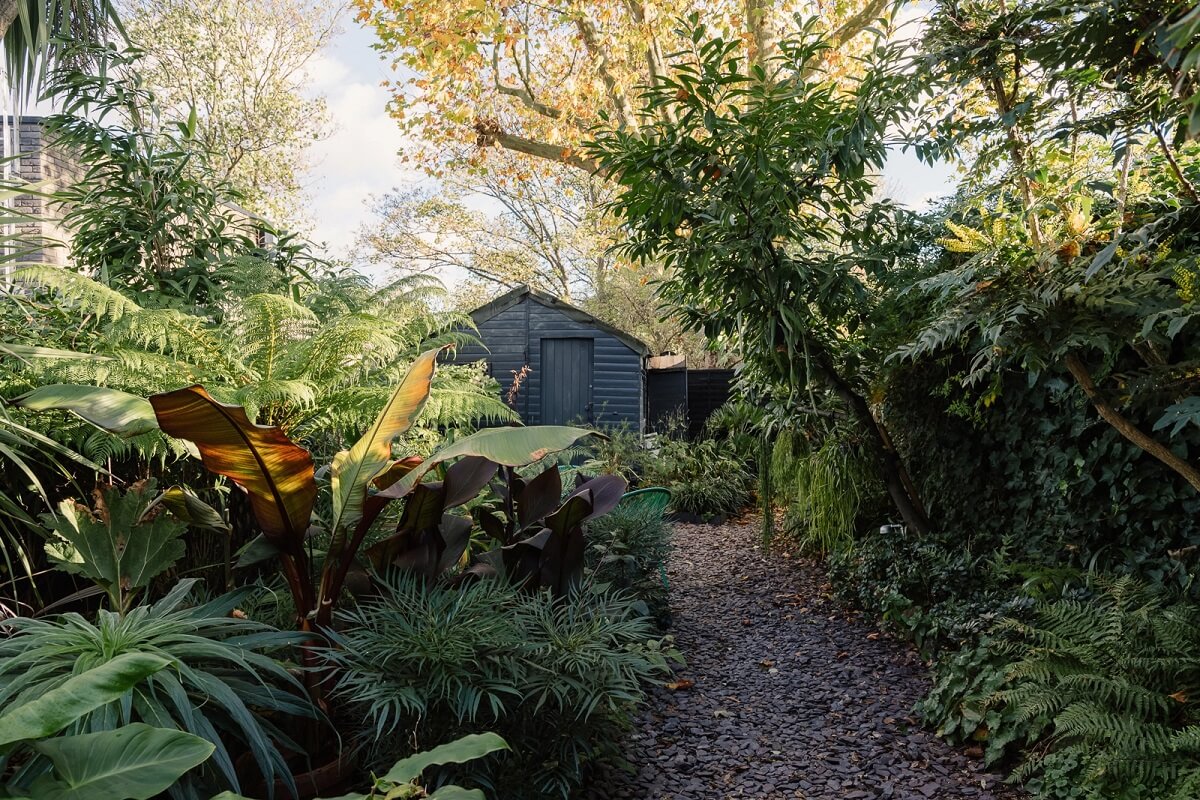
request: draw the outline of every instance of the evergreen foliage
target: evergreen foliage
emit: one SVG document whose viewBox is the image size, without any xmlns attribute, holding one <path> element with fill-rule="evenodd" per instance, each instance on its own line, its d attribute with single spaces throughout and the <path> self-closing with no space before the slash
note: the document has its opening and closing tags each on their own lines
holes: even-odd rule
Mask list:
<svg viewBox="0 0 1200 800">
<path fill-rule="evenodd" d="M 994 701 L 1018 708 L 1023 719 L 1042 718 L 1053 720 L 1053 752 L 1076 761 L 1079 781 L 1088 798 L 1155 796 L 1182 800 L 1190 795 L 1200 773 L 1200 631 L 1200 608 L 1179 600 L 1160 587 L 1148 587 L 1127 576 L 1100 582 L 1097 596 L 1085 599 L 1067 598 L 1038 606 L 1031 622 L 1007 621 L 999 628 L 1019 642 L 1019 658 L 1008 668 L 1008 680 L 1014 685 L 997 693 Z M 1039 771 L 1043 758 L 1034 752 L 1016 774 L 1021 778 Z"/>
</svg>

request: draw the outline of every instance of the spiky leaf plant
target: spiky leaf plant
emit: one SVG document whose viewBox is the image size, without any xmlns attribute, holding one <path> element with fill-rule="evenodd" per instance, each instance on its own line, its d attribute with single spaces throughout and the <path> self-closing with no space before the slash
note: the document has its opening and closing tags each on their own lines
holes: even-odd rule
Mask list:
<svg viewBox="0 0 1200 800">
<path fill-rule="evenodd" d="M 1077 781 L 1089 798 L 1146 796 L 1179 798 L 1195 797 L 1186 789 L 1200 781 L 1200 622 L 1200 607 L 1171 597 L 1163 588 L 1143 585 L 1127 576 L 1101 581 L 1099 594 L 1088 600 L 1065 599 L 1039 606 L 1032 622 L 1007 621 L 1002 627 L 1020 643 L 1021 658 L 1008 671 L 1015 688 L 999 692 L 994 700 L 1014 706 L 1027 718 L 1046 716 L 1054 720 L 1053 752 L 1077 759 Z M 1044 758 L 1035 753 L 1017 773 L 1020 778 L 1038 774 Z"/>
<path fill-rule="evenodd" d="M 581 593 L 566 603 L 547 592 L 518 592 L 504 582 L 486 579 L 454 588 L 429 584 L 417 576 L 397 572 L 383 585 L 379 596 L 339 614 L 338 648 L 325 651 L 341 673 L 337 691 L 363 719 L 365 729 L 376 742 L 381 764 L 416 746 L 472 731 L 493 730 L 522 746 L 501 764 L 489 765 L 471 779 L 492 787 L 494 796 L 514 800 L 570 796 L 578 788 L 585 765 L 611 748 L 634 702 L 641 698 L 645 683 L 668 672 L 663 652 L 653 640 L 651 623 L 639 613 L 633 597 L 617 593 Z"/>
<path fill-rule="evenodd" d="M 300 751 L 278 723 L 288 716 L 313 718 L 316 714 L 298 681 L 274 657 L 301 640 L 297 634 L 282 632 L 232 614 L 246 593 L 238 591 L 192 607 L 187 602 L 195 581 L 185 580 L 154 605 L 139 606 L 122 615 L 101 610 L 95 623 L 75 613 L 47 619 L 17 618 L 3 623 L 8 636 L 0 641 L 0 707 L 14 707 L 30 701 L 65 683 L 73 676 L 128 653 L 146 653 L 169 660 L 173 667 L 153 673 L 114 701 L 92 711 L 67 728 L 67 735 L 111 730 L 135 722 L 192 733 L 212 743 L 216 749 L 209 763 L 170 789 L 174 798 L 209 798 L 212 789 L 241 787 L 235 763 L 238 753 L 248 752 L 269 786 L 278 778 L 290 784 L 291 774 L 280 747 Z"/>
</svg>

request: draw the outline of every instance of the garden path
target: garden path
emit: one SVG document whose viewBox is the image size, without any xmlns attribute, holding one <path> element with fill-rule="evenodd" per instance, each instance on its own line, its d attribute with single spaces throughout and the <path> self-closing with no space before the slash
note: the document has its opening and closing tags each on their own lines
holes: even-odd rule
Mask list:
<svg viewBox="0 0 1200 800">
<path fill-rule="evenodd" d="M 820 565 L 778 554 L 764 555 L 758 547 L 758 524 L 752 523 L 721 526 L 675 525 L 675 553 L 669 568 L 674 636 L 688 663 L 675 678 L 687 688 L 657 688 L 626 742 L 626 756 L 637 771 L 633 776 L 614 769 L 596 776 L 585 796 L 590 800 L 722 800 L 726 798 L 853 800 L 940 800 L 954 798 L 993 800 L 1020 796 L 974 761 L 919 726 L 911 710 L 929 683 L 918 654 L 833 601 Z"/>
</svg>

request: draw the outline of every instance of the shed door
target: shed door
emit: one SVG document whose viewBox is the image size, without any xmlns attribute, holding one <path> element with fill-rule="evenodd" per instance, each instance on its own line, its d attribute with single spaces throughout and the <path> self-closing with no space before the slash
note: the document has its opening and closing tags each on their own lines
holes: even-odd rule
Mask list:
<svg viewBox="0 0 1200 800">
<path fill-rule="evenodd" d="M 592 415 L 593 340 L 589 338 L 543 338 L 541 342 L 541 424 L 558 425 L 584 421 L 591 422 Z"/>
</svg>

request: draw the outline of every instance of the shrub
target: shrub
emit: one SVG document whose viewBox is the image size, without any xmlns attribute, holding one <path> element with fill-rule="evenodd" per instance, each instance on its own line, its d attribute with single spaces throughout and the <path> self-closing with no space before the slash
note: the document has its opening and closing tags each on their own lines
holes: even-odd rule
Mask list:
<svg viewBox="0 0 1200 800">
<path fill-rule="evenodd" d="M 279 747 L 298 748 L 271 717 L 281 715 L 315 717 L 299 683 L 271 655 L 299 642 L 300 634 L 286 633 L 231 615 L 243 593 L 233 593 L 193 608 L 184 605 L 194 581 L 183 581 L 157 604 L 132 608 L 125 616 L 101 610 L 96 625 L 75 613 L 49 619 L 14 618 L 2 624 L 11 635 L 0 641 L 0 706 L 23 703 L 53 690 L 77 674 L 104 664 L 124 654 L 145 653 L 168 659 L 173 667 L 153 673 L 119 699 L 85 715 L 65 731 L 69 735 L 109 731 L 134 722 L 187 731 L 215 745 L 213 758 L 170 790 L 175 798 L 209 797 L 203 792 L 215 788 L 240 789 L 234 761 L 240 752 L 249 752 L 269 785 L 276 777 L 291 782 L 291 773 Z"/>
<path fill-rule="evenodd" d="M 646 485 L 664 486 L 672 491 L 672 508 L 677 512 L 701 516 L 734 514 L 745 507 L 751 500 L 752 477 L 745 463 L 727 449 L 722 442 L 711 440 L 696 442 L 669 439 L 661 447 L 655 458 L 648 461 L 644 478 Z"/>
<path fill-rule="evenodd" d="M 823 553 L 844 549 L 851 545 L 862 508 L 882 491 L 870 461 L 861 445 L 850 441 L 846 435 L 828 435 L 819 446 L 811 446 L 789 430 L 778 435 L 771 456 L 772 487 L 786 507 L 785 532 L 796 537 L 803 549 Z"/>
<path fill-rule="evenodd" d="M 671 550 L 670 530 L 660 511 L 655 507 L 634 503 L 623 503 L 589 525 L 587 558 L 595 580 L 633 593 L 646 604 L 646 613 L 664 627 L 669 619 L 668 589 L 665 577 L 665 566 Z"/>
<path fill-rule="evenodd" d="M 523 593 L 491 580 L 481 580 L 456 589 L 429 585 L 410 576 L 395 575 L 383 587 L 379 597 L 339 615 L 338 649 L 327 654 L 343 673 L 336 690 L 364 718 L 366 730 L 376 742 L 376 757 L 384 764 L 414 745 L 477 731 L 494 730 L 508 741 L 514 753 L 501 763 L 487 763 L 472 778 L 496 789 L 503 798 L 567 797 L 580 786 L 587 764 L 608 753 L 633 706 L 643 697 L 642 683 L 666 672 L 666 660 L 651 640 L 651 625 L 635 611 L 633 598 L 612 592 L 578 594 L 569 601 L 556 600 L 547 592 Z"/>
<path fill-rule="evenodd" d="M 1008 674 L 1011 658 L 991 637 L 984 636 L 976 646 L 969 645 L 940 659 L 935 666 L 935 680 L 929 695 L 918 704 L 916 709 L 928 723 L 936 727 L 938 735 L 956 744 L 974 743 L 980 745 L 986 765 L 991 765 L 1013 755 L 1017 748 L 1035 740 L 1048 723 L 1044 716 L 1028 717 L 1010 704 L 996 701 L 995 694 L 1009 685 Z"/>
</svg>

